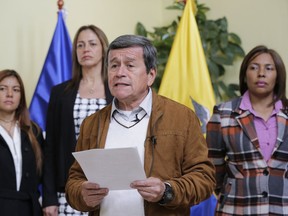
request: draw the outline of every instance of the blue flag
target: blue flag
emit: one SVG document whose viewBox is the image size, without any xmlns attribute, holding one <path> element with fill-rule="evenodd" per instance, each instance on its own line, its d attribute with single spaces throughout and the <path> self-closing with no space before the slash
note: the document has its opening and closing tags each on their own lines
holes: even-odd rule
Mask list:
<svg viewBox="0 0 288 216">
<path fill-rule="evenodd" d="M 37 123 L 41 127 L 43 131 L 45 131 L 47 110 L 50 96 L 50 92 L 52 87 L 71 78 L 72 74 L 72 43 L 64 21 L 61 9 L 58 13 L 58 19 L 57 24 L 47 56 L 39 78 L 38 82 L 29 107 L 30 115 L 31 119 Z"/>
<path fill-rule="evenodd" d="M 217 202 L 217 199 L 215 195 L 213 194 L 212 193 L 211 197 L 201 202 L 197 205 L 192 206 L 190 209 L 190 216 L 214 216 L 215 214 L 215 210 Z"/>
</svg>

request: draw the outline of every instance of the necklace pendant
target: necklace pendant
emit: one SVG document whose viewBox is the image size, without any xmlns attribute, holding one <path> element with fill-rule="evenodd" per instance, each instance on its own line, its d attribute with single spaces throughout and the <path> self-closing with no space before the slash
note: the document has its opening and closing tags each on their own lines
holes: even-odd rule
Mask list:
<svg viewBox="0 0 288 216">
<path fill-rule="evenodd" d="M 91 89 L 88 90 L 89 94 L 94 94 L 95 92 L 95 90 Z"/>
</svg>

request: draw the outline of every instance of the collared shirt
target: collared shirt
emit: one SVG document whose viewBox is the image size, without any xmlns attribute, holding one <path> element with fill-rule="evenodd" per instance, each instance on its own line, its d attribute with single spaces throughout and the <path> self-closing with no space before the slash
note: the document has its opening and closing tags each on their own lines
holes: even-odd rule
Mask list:
<svg viewBox="0 0 288 216">
<path fill-rule="evenodd" d="M 135 119 L 136 114 L 140 112 L 143 108 L 144 109 L 149 117 L 150 117 L 152 108 L 152 91 L 150 87 L 147 95 L 144 99 L 140 104 L 139 107 L 136 108 L 131 111 L 125 111 L 121 110 L 116 107 L 117 101 L 117 99 L 115 98 L 113 99 L 112 104 L 111 115 L 111 119 L 113 119 L 112 116 L 115 110 L 117 110 L 122 117 L 127 121 L 131 121 L 134 119 Z"/>
<path fill-rule="evenodd" d="M 22 160 L 21 141 L 21 131 L 19 127 L 18 122 L 16 122 L 13 133 L 13 137 L 11 137 L 5 129 L 1 126 L 0 127 L 0 133 L 6 142 L 8 146 L 10 151 L 13 158 L 15 168 L 17 188 L 17 191 L 21 190 L 20 189 L 22 174 Z"/>
<path fill-rule="evenodd" d="M 246 91 L 243 96 L 240 106 L 241 109 L 250 111 L 254 116 L 254 123 L 258 138 L 260 146 L 261 152 L 265 160 L 268 161 L 271 157 L 274 147 L 276 143 L 277 135 L 277 119 L 276 115 L 283 107 L 282 103 L 281 101 L 277 101 L 274 106 L 274 108 L 268 120 L 266 121 L 262 118 L 259 115 L 253 108 L 250 99 L 248 91 Z"/>
</svg>

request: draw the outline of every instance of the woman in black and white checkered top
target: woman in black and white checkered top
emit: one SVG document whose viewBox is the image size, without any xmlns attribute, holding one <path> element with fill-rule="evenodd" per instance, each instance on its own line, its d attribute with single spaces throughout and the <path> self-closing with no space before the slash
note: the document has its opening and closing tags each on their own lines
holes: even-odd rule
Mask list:
<svg viewBox="0 0 288 216">
<path fill-rule="evenodd" d="M 55 215 L 63 216 L 86 215 L 86 213 L 76 211 L 67 204 L 64 191 L 69 169 L 74 159 L 71 153 L 74 151 L 81 124 L 84 118 L 101 109 L 112 101 L 112 97 L 109 90 L 107 82 L 107 76 L 104 59 L 108 45 L 108 39 L 102 30 L 93 25 L 79 27 L 73 42 L 73 72 L 72 79 L 56 86 L 51 91 L 50 100 L 47 114 L 46 137 L 46 143 L 44 162 L 43 204 L 43 210 L 45 215 Z"/>
</svg>

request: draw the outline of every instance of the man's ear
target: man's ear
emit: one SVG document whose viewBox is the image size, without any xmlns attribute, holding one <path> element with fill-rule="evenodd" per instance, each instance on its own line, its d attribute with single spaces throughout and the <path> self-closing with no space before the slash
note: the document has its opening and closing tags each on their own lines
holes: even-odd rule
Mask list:
<svg viewBox="0 0 288 216">
<path fill-rule="evenodd" d="M 155 69 L 150 69 L 149 73 L 148 74 L 148 86 L 152 86 L 152 85 L 154 82 L 157 74 L 157 70 Z"/>
</svg>

